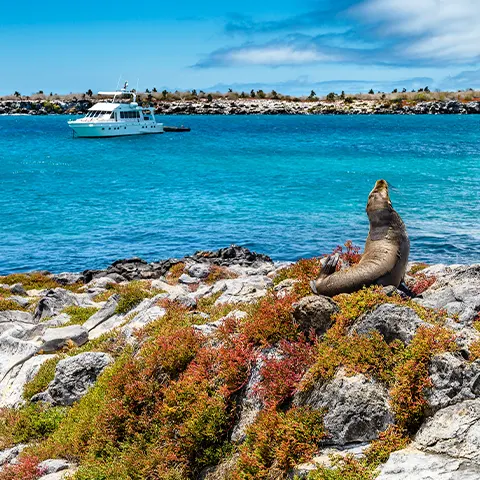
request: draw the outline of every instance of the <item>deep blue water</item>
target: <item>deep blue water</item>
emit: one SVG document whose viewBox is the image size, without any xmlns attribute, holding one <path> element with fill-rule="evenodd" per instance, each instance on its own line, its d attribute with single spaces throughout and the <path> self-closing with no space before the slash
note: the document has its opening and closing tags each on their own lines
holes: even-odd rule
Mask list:
<svg viewBox="0 0 480 480">
<path fill-rule="evenodd" d="M 55 272 L 104 267 L 115 259 L 138 255 L 149 261 L 192 253 L 198 249 L 215 249 L 235 242 L 283 261 L 328 252 L 349 238 L 362 247 L 369 228 L 364 210 L 368 194 L 378 178 L 385 178 L 396 188 L 391 194 L 393 204 L 404 220 L 411 238 L 411 259 L 435 262 L 480 262 L 480 116 L 382 116 L 320 117 L 256 116 L 242 117 L 200 116 L 163 118 L 166 124 L 187 124 L 193 132 L 108 139 L 73 139 L 65 117 L 0 116 L 0 273 L 44 268 Z"/>
</svg>

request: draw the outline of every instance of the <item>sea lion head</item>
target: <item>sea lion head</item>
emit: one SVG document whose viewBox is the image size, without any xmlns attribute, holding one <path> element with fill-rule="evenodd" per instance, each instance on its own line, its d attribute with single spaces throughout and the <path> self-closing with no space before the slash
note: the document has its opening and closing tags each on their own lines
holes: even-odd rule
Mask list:
<svg viewBox="0 0 480 480">
<path fill-rule="evenodd" d="M 381 179 L 376 182 L 376 183 L 373 189 L 369 195 L 366 209 L 368 213 L 384 209 L 391 210 L 393 209 L 390 199 L 389 194 L 388 184 L 385 180 Z"/>
<path fill-rule="evenodd" d="M 371 238 L 376 240 L 384 237 L 393 220 L 394 212 L 389 196 L 388 183 L 384 180 L 378 180 L 369 195 L 366 210 L 370 222 L 371 234 Z"/>
</svg>

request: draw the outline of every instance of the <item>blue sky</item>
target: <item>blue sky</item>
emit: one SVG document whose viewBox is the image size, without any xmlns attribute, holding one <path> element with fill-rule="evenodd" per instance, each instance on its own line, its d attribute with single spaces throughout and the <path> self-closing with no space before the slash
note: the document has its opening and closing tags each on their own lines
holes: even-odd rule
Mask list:
<svg viewBox="0 0 480 480">
<path fill-rule="evenodd" d="M 371 89 L 384 91 L 424 87 L 448 89 L 480 88 L 480 0 L 299 0 L 295 1 L 275 0 L 232 2 L 193 2 L 189 0 L 178 2 L 128 2 L 111 0 L 72 2 L 53 0 L 42 2 L 6 0 L 0 12 L 0 94 L 9 94 L 16 90 L 27 95 L 39 90 L 67 93 L 114 88 L 120 75 L 134 86 L 139 78 L 139 88 L 216 90 L 261 88 L 299 95 L 309 93 L 312 88 L 319 94 L 343 90 L 354 93 Z"/>
</svg>

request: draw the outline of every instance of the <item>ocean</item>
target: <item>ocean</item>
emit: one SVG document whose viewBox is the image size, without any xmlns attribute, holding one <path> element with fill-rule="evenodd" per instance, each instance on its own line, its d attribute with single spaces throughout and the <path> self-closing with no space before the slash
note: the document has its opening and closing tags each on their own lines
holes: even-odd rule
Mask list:
<svg viewBox="0 0 480 480">
<path fill-rule="evenodd" d="M 74 139 L 67 124 L 68 116 L 0 116 L 0 274 L 39 269 L 61 272 L 105 267 L 116 259 L 138 256 L 150 261 L 190 254 L 198 250 L 215 249 L 235 243 L 272 256 L 274 260 L 292 260 L 326 253 L 349 239 L 362 247 L 369 229 L 365 208 L 367 198 L 377 179 L 384 178 L 390 183 L 392 204 L 405 222 L 411 239 L 411 260 L 441 263 L 480 263 L 480 116 L 384 116 L 178 116 L 157 118 L 168 125 L 189 125 L 192 132 L 104 139 Z"/>
</svg>

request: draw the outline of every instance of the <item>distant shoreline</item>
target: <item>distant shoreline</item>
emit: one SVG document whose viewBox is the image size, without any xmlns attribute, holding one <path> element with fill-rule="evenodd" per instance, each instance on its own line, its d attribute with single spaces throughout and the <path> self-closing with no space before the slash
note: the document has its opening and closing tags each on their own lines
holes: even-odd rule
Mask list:
<svg viewBox="0 0 480 480">
<path fill-rule="evenodd" d="M 157 115 L 380 115 L 385 114 L 408 115 L 443 114 L 480 114 L 480 101 L 438 100 L 416 102 L 403 100 L 398 101 L 375 99 L 354 99 L 348 97 L 344 99 L 338 99 L 334 101 L 320 100 L 315 101 L 307 100 L 242 99 L 231 100 L 222 98 L 209 100 L 208 99 L 161 101 L 155 99 L 152 101 Z M 91 99 L 73 100 L 55 99 L 51 100 L 35 99 L 0 100 L 0 115 L 34 115 L 85 114 L 99 99 L 95 97 Z"/>
</svg>

